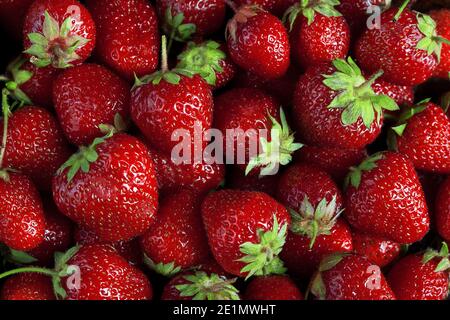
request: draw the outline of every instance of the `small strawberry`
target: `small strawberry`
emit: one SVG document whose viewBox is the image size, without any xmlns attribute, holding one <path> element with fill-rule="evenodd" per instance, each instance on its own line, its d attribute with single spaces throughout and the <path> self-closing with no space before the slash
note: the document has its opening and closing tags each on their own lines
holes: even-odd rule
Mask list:
<svg viewBox="0 0 450 320">
<path fill-rule="evenodd" d="M 262 276 L 253 278 L 248 285 L 245 291 L 244 296 L 245 300 L 302 300 L 304 299 L 303 295 L 300 291 L 297 286 L 288 276 L 276 275 L 269 276 Z"/>
<path fill-rule="evenodd" d="M 0 1 L 0 27 L 10 35 L 15 40 L 19 40 L 22 38 L 23 22 L 27 11 L 33 0 L 7 0 L 3 1 Z"/>
<path fill-rule="evenodd" d="M 423 191 L 416 173 L 411 162 L 401 154 L 389 152 L 375 154 L 362 162 L 358 167 L 353 167 L 347 179 L 346 202 L 346 209 L 344 214 L 350 224 L 358 230 L 372 236 L 376 236 L 403 244 L 409 244 L 421 240 L 429 230 L 429 215 Z"/>
<path fill-rule="evenodd" d="M 48 276 L 36 273 L 21 273 L 8 278 L 4 283 L 0 290 L 0 300 L 56 300 L 52 285 L 51 280 Z"/>
<path fill-rule="evenodd" d="M 209 245 L 216 260 L 227 272 L 239 276 L 248 278 L 254 275 L 283 274 L 285 270 L 283 263 L 278 257 L 284 245 L 288 226 L 290 222 L 289 214 L 283 206 L 266 194 L 257 192 L 232 190 L 224 190 L 211 193 L 204 200 L 202 206 L 202 214 L 205 227 L 207 232 Z"/>
<path fill-rule="evenodd" d="M 337 11 L 335 7 L 340 2 L 335 0 L 322 0 L 318 1 L 312 0 L 303 0 L 289 8 L 285 15 L 288 22 L 293 56 L 299 65 L 304 69 L 312 65 L 316 65 L 325 62 L 330 62 L 336 59 L 344 59 L 349 51 L 350 41 L 350 30 L 348 25 L 341 13 Z"/>
<path fill-rule="evenodd" d="M 335 253 L 324 258 L 320 264 L 318 271 L 311 281 L 310 286 L 311 293 L 317 298 L 323 300 L 392 300 L 396 299 L 394 295 L 379 267 L 372 264 L 365 257 L 357 255 L 345 253 Z"/>
<path fill-rule="evenodd" d="M 243 6 L 238 9 L 234 8 L 235 15 L 230 21 L 227 26 L 227 43 L 229 52 L 232 59 L 235 63 L 245 70 L 249 71 L 265 79 L 271 79 L 280 77 L 286 73 L 290 63 L 290 46 L 287 32 L 280 20 L 276 17 L 256 6 Z"/>
<path fill-rule="evenodd" d="M 437 33 L 446 39 L 450 39 L 450 9 L 444 9 L 437 10 L 430 12 L 430 16 L 436 23 L 436 29 Z M 441 54 L 439 63 L 434 73 L 437 76 L 445 79 L 449 79 L 450 63 L 450 43 L 443 43 L 442 46 Z"/>
<path fill-rule="evenodd" d="M 443 184 L 441 185 L 437 195 L 436 202 L 435 216 L 436 222 L 436 227 L 438 232 L 440 236 L 444 238 L 445 240 L 450 241 L 450 177 L 447 177 Z"/>
<path fill-rule="evenodd" d="M 388 280 L 390 285 L 395 293 L 396 297 L 400 300 L 443 300 L 447 298 L 449 294 L 449 275 L 448 271 L 450 266 L 448 247 L 444 241 L 440 252 L 429 249 L 423 254 L 410 254 L 400 260 L 393 266 L 388 275 Z"/>
<path fill-rule="evenodd" d="M 94 22 L 89 12 L 81 3 L 76 0 L 37 0 L 32 3 L 28 10 L 24 21 L 23 34 L 23 45 L 26 50 L 24 52 L 28 54 L 32 63 L 39 67 L 45 67 L 51 65 L 56 68 L 66 68 L 71 66 L 80 64 L 89 57 L 95 45 L 96 32 Z"/>
<path fill-rule="evenodd" d="M 398 243 L 387 240 L 382 239 L 358 232 L 353 232 L 352 236 L 354 252 L 360 255 L 367 257 L 369 261 L 381 267 L 388 265 L 398 257 L 400 253 L 401 247 Z"/>
<path fill-rule="evenodd" d="M 381 12 L 387 10 L 391 5 L 391 0 L 340 0 L 337 9 L 345 18 L 349 25 L 352 31 L 352 35 L 357 36 L 368 27 L 368 23 L 372 21 L 369 17 L 370 16 L 369 12 L 373 13 L 377 12 L 373 9 L 371 9 L 372 6 L 376 6 L 380 8 Z"/>
<path fill-rule="evenodd" d="M 94 138 L 99 137 L 103 135 L 98 125 L 105 124 L 112 125 L 118 118 L 127 119 L 129 112 L 129 106 L 130 96 L 128 84 L 116 75 L 104 67 L 94 64 L 84 64 L 66 70 L 59 75 L 54 84 L 53 89 L 53 99 L 58 117 L 65 134 L 70 141 L 77 145 L 85 145 L 91 143 Z M 118 124 L 120 130 L 123 124 Z"/>
</svg>

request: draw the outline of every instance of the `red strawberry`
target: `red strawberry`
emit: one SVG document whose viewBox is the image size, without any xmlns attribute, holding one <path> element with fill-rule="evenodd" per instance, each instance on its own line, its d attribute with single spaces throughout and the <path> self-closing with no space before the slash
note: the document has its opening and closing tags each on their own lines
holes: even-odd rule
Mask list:
<svg viewBox="0 0 450 320">
<path fill-rule="evenodd" d="M 20 40 L 22 37 L 23 21 L 27 11 L 33 0 L 5 0 L 0 2 L 0 25 L 3 30 L 7 31 L 8 34 L 14 38 L 14 40 Z"/>
<path fill-rule="evenodd" d="M 157 204 L 157 183 L 155 175 L 153 162 L 149 155 L 148 150 L 137 138 L 124 134 L 117 134 L 111 137 L 111 133 L 102 138 L 96 138 L 90 146 L 80 148 L 79 152 L 75 154 L 62 166 L 53 180 L 53 199 L 61 212 L 82 226 L 92 230 L 104 241 L 111 241 L 128 240 L 143 233 L 153 222 Z"/>
<path fill-rule="evenodd" d="M 408 109 L 400 116 L 398 122 L 390 135 L 395 138 L 397 150 L 409 158 L 417 169 L 444 174 L 450 174 L 450 120 L 439 106 L 425 100 L 414 107 Z"/>
<path fill-rule="evenodd" d="M 367 30 L 368 22 L 372 22 L 369 18 L 370 15 L 368 11 L 371 6 L 377 6 L 383 11 L 389 8 L 392 0 L 339 0 L 340 3 L 337 8 L 340 13 L 344 16 L 350 27 L 353 35 L 359 35 L 361 31 Z M 371 10 L 372 14 L 376 14 L 375 10 Z"/>
<path fill-rule="evenodd" d="M 235 63 L 245 70 L 249 71 L 265 79 L 271 79 L 280 77 L 286 73 L 290 63 L 290 46 L 287 32 L 280 20 L 276 17 L 255 6 L 243 6 L 235 10 L 235 15 L 230 21 L 227 26 L 227 43 L 229 52 L 232 59 Z"/>
<path fill-rule="evenodd" d="M 285 271 L 282 261 L 277 257 L 283 247 L 290 218 L 286 209 L 280 204 L 266 194 L 257 192 L 232 190 L 223 190 L 209 194 L 202 203 L 202 215 L 208 237 L 208 241 L 213 254 L 218 263 L 228 272 L 235 275 L 249 277 L 256 275 L 281 274 Z"/>
<path fill-rule="evenodd" d="M 442 9 L 430 12 L 430 15 L 436 23 L 436 27 L 437 33 L 447 40 L 450 40 L 450 9 Z M 450 43 L 442 43 L 442 49 L 439 63 L 434 73 L 434 75 L 447 79 L 449 78 L 450 64 Z"/>
<path fill-rule="evenodd" d="M 322 261 L 319 268 L 310 285 L 311 291 L 318 299 L 335 300 L 391 300 L 395 299 L 394 294 L 388 284 L 379 267 L 370 263 L 365 257 L 357 255 L 337 253 L 326 257 Z"/>
<path fill-rule="evenodd" d="M 436 209 L 435 213 L 436 225 L 437 230 L 440 236 L 444 238 L 445 240 L 450 241 L 450 177 L 447 177 L 443 184 L 440 187 L 436 200 Z"/>
<path fill-rule="evenodd" d="M 55 300 L 55 296 L 52 285 L 51 280 L 48 276 L 36 273 L 21 273 L 8 278 L 4 283 L 0 291 L 0 300 Z"/>
<path fill-rule="evenodd" d="M 399 300 L 443 300 L 447 298 L 449 294 L 449 276 L 448 269 L 450 268 L 449 255 L 447 244 L 444 242 L 440 252 L 432 250 L 428 250 L 423 254 L 410 254 L 400 260 L 393 266 L 388 275 L 388 280 L 396 296 Z"/>
<path fill-rule="evenodd" d="M 304 69 L 312 65 L 316 65 L 325 62 L 329 62 L 339 58 L 344 59 L 349 51 L 350 41 L 350 29 L 345 19 L 335 8 L 337 1 L 331 0 L 324 0 L 318 1 L 308 0 L 306 1 L 300 1 L 295 5 L 289 8 L 285 15 L 289 21 L 290 33 L 290 39 L 292 47 L 293 56 L 299 65 Z"/>
<path fill-rule="evenodd" d="M 383 121 L 383 109 L 397 111 L 398 107 L 394 101 L 385 95 L 376 95 L 371 87 L 374 81 L 381 75 L 382 70 L 368 80 L 362 75 L 360 69 L 349 56 L 347 61 L 339 59 L 335 60 L 331 63 L 326 63 L 309 68 L 299 79 L 294 97 L 294 112 L 293 117 L 300 131 L 302 137 L 309 143 L 316 146 L 350 149 L 361 149 L 368 144 L 374 141 L 380 133 Z"/>
<path fill-rule="evenodd" d="M 154 271 L 167 276 L 173 275 L 183 269 L 187 269 L 198 265 L 207 260 L 210 254 L 205 231 L 203 225 L 200 208 L 202 197 L 192 191 L 182 190 L 167 196 L 161 201 L 158 213 L 155 222 L 152 226 L 140 239 L 141 245 L 147 257 L 147 263 Z"/>
<path fill-rule="evenodd" d="M 228 172 L 227 170 L 227 176 L 225 180 L 227 187 L 232 189 L 263 192 L 273 197 L 275 197 L 277 191 L 276 187 L 278 183 L 279 175 L 269 175 L 263 176 L 251 175 L 247 175 L 240 169 L 236 167 L 232 167 Z"/>
<path fill-rule="evenodd" d="M 294 282 L 290 278 L 286 276 L 276 275 L 267 276 L 255 277 L 248 285 L 246 289 L 244 294 L 245 300 L 303 300 L 304 298 L 302 294 Z"/>
<path fill-rule="evenodd" d="M 96 32 L 94 22 L 89 12 L 81 3 L 76 0 L 35 0 L 29 8 L 24 21 L 23 34 L 23 44 L 26 53 L 31 56 L 30 61 L 38 67 L 45 67 L 51 65 L 56 68 L 66 68 L 70 66 L 80 64 L 89 57 L 95 45 Z"/>
<path fill-rule="evenodd" d="M 353 232 L 352 236 L 354 252 L 360 255 L 367 257 L 369 261 L 381 267 L 383 267 L 389 264 L 397 258 L 400 253 L 401 246 L 398 243 L 367 235 L 363 233 L 357 232 Z"/>
<path fill-rule="evenodd" d="M 116 1 L 104 0 L 87 0 L 87 7 L 91 12 L 97 28 L 97 37 L 96 56 L 105 64 L 122 76 L 130 80 L 133 79 L 134 74 L 140 77 L 155 71 L 158 65 L 158 53 L 160 47 L 158 25 L 156 13 L 152 5 L 147 0 L 120 0 Z"/>
<path fill-rule="evenodd" d="M 84 64 L 82 65 L 68 69 L 59 75 L 54 84 L 53 91 L 53 98 L 57 114 L 65 134 L 70 141 L 77 145 L 85 145 L 91 143 L 94 138 L 99 137 L 103 135 L 99 127 L 102 124 L 106 124 L 113 125 L 119 114 L 123 120 L 128 117 L 130 96 L 128 84 L 107 69 L 99 65 L 93 64 Z"/>
<path fill-rule="evenodd" d="M 353 167 L 347 179 L 348 187 L 346 193 L 346 209 L 344 213 L 349 223 L 359 231 L 403 244 L 408 244 L 421 240 L 429 230 L 429 216 L 423 191 L 412 163 L 399 153 L 385 152 L 375 154 L 362 162 L 358 167 Z"/>
</svg>

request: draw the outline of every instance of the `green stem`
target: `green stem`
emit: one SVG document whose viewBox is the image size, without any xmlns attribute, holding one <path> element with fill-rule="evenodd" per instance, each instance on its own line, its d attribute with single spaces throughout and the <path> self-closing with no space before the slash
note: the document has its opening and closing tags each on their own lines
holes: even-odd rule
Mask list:
<svg viewBox="0 0 450 320">
<path fill-rule="evenodd" d="M 409 4 L 410 0 L 405 0 L 394 17 L 393 21 L 398 21 L 400 17 L 400 16 L 408 4 Z"/>
<path fill-rule="evenodd" d="M 374 74 L 371 78 L 359 86 L 359 87 L 355 89 L 359 91 L 364 91 L 372 86 L 377 79 L 384 74 L 384 72 L 383 70 L 379 70 L 378 72 Z"/>
<path fill-rule="evenodd" d="M 176 31 L 176 29 L 174 26 L 171 30 L 167 47 L 167 54 L 170 53 L 173 43 Z"/>
<path fill-rule="evenodd" d="M 165 35 L 162 36 L 161 51 L 162 51 L 161 56 L 162 61 L 161 62 L 161 69 L 163 73 L 168 71 L 168 56 L 167 43 L 167 39 Z"/>
<path fill-rule="evenodd" d="M 0 148 L 0 170 L 3 166 L 3 161 L 6 149 L 7 139 L 8 121 L 10 110 L 10 108 L 8 102 L 8 96 L 9 94 L 7 89 L 3 89 L 2 92 L 2 102 L 3 124 L 3 131 L 2 142 Z"/>
<path fill-rule="evenodd" d="M 26 273 L 30 272 L 43 274 L 46 275 L 53 277 L 58 275 L 56 272 L 45 268 L 33 267 L 22 267 L 24 268 L 20 268 L 7 271 L 1 274 L 0 275 L 0 279 L 2 279 L 9 276 L 21 273 Z"/>
</svg>

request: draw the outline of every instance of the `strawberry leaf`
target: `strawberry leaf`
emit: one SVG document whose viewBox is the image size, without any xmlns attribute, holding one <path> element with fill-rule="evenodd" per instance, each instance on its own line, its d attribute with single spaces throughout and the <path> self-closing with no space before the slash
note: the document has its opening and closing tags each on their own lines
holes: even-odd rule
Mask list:
<svg viewBox="0 0 450 320">
<path fill-rule="evenodd" d="M 317 13 L 327 17 L 332 17 L 343 16 L 335 7 L 340 4 L 340 0 L 302 0 L 289 8 L 284 15 L 283 19 L 284 23 L 288 23 L 289 27 L 289 31 L 292 31 L 295 22 L 301 13 L 307 20 L 308 26 L 314 22 L 315 14 Z"/>
<path fill-rule="evenodd" d="M 156 263 L 146 255 L 144 253 L 144 262 L 149 268 L 157 273 L 167 277 L 172 277 L 177 274 L 181 271 L 181 267 L 180 266 L 176 266 L 174 262 L 171 262 L 166 264 L 162 263 L 164 262 Z"/>
</svg>

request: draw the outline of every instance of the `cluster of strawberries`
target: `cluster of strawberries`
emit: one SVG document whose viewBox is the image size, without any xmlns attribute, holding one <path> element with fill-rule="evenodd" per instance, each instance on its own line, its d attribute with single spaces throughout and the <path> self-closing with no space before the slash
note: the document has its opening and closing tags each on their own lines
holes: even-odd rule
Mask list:
<svg viewBox="0 0 450 320">
<path fill-rule="evenodd" d="M 422 1 L 406 1 L 396 4 L 386 0 L 114 0 L 0 0 L 0 25 L 14 42 L 21 39 L 24 51 L 9 64 L 1 80 L 2 112 L 0 127 L 0 234 L 1 250 L 0 299 L 13 300 L 73 299 L 78 300 L 117 299 L 211 300 L 388 299 L 447 299 L 449 286 L 450 193 L 450 93 L 421 100 L 418 88 L 439 82 L 450 92 L 450 9 L 438 7 L 427 13 L 412 10 Z M 204 152 L 218 141 L 198 141 L 194 132 L 200 124 L 202 134 L 213 128 L 220 132 L 237 131 L 223 158 L 236 159 L 243 147 L 245 162 L 234 164 L 206 159 L 178 164 L 173 161 L 174 132 L 181 129 L 190 134 L 187 145 Z M 257 155 L 251 153 L 250 139 L 257 139 L 260 146 Z M 261 129 L 270 131 L 268 138 L 260 135 Z"/>
</svg>

